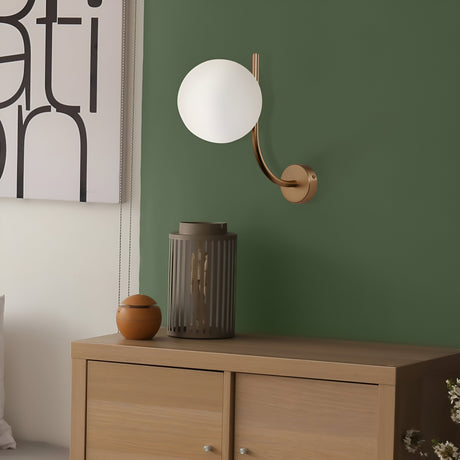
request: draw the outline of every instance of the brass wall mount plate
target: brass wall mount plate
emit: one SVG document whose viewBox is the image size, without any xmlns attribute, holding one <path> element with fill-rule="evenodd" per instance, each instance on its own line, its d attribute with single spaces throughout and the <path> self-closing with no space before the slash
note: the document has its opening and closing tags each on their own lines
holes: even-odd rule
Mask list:
<svg viewBox="0 0 460 460">
<path fill-rule="evenodd" d="M 284 180 L 296 180 L 296 187 L 281 187 L 281 191 L 286 200 L 291 201 L 289 202 L 299 204 L 308 202 L 314 197 L 317 191 L 317 177 L 315 172 L 309 167 L 304 165 L 295 164 L 287 167 L 282 174 L 281 178 Z"/>
</svg>

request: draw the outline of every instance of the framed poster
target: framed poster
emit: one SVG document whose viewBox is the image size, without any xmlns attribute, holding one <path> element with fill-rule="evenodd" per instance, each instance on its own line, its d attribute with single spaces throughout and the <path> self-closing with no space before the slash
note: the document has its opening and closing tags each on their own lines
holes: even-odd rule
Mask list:
<svg viewBox="0 0 460 460">
<path fill-rule="evenodd" d="M 123 0 L 0 0 L 0 197 L 70 200 L 85 202 L 119 202 L 123 127 L 123 64 L 125 4 Z"/>
</svg>

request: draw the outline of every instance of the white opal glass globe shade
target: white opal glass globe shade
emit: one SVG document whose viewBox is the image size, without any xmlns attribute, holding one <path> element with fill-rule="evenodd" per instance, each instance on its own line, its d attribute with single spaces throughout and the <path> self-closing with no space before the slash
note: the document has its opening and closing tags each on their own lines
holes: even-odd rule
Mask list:
<svg viewBox="0 0 460 460">
<path fill-rule="evenodd" d="M 262 95 L 258 82 L 248 69 L 236 62 L 222 59 L 216 59 L 204 62 L 195 67 L 186 75 L 179 89 L 177 101 L 179 113 L 184 123 L 189 130 L 198 137 L 207 141 L 217 143 L 230 143 L 248 134 L 258 121 L 262 107 Z"/>
</svg>

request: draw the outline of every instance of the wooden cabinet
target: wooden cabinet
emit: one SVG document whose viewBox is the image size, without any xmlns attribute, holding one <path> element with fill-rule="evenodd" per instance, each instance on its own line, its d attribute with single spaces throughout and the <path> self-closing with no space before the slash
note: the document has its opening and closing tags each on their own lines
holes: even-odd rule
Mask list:
<svg viewBox="0 0 460 460">
<path fill-rule="evenodd" d="M 209 458 L 221 458 L 223 399 L 223 373 L 172 368 L 90 361 L 88 365 L 87 396 L 87 422 L 86 459 L 140 460 L 153 458 L 170 459 L 198 459 L 203 457 L 205 445 L 213 446 Z"/>
<path fill-rule="evenodd" d="M 378 386 L 352 383 L 336 382 L 261 375 L 237 374 L 235 389 L 235 434 L 236 458 L 248 458 L 238 452 L 242 448 L 247 450 L 255 458 L 280 460 L 284 458 L 289 460 L 306 459 L 344 459 L 365 460 L 377 458 L 378 408 Z"/>
<path fill-rule="evenodd" d="M 418 428 L 442 439 L 454 438 L 456 425 L 450 422 L 445 386 L 445 378 L 460 376 L 460 352 L 450 349 L 308 339 L 243 336 L 222 340 L 187 340 L 170 338 L 162 331 L 153 341 L 126 341 L 118 334 L 72 342 L 73 371 L 71 460 L 231 459 L 386 460 L 412 458 L 402 450 L 401 435 L 408 428 Z"/>
</svg>

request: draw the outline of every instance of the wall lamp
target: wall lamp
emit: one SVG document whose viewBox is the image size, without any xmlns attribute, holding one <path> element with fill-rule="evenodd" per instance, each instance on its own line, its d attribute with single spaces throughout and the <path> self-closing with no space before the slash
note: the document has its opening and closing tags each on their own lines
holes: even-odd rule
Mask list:
<svg viewBox="0 0 460 460">
<path fill-rule="evenodd" d="M 179 89 L 177 101 L 179 113 L 186 127 L 196 136 L 207 141 L 217 143 L 228 143 L 240 139 L 251 131 L 253 149 L 258 164 L 267 178 L 274 183 L 280 186 L 283 196 L 292 203 L 306 203 L 313 198 L 317 190 L 317 175 L 312 169 L 304 165 L 296 164 L 288 166 L 279 178 L 271 172 L 262 155 L 259 140 L 259 125 L 258 121 L 262 107 L 262 96 L 259 84 L 259 53 L 252 53 L 252 73 L 242 65 L 233 61 L 222 59 L 209 60 L 200 64 L 192 69 L 185 77 Z"/>
</svg>

